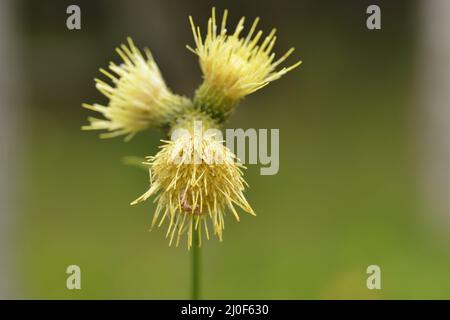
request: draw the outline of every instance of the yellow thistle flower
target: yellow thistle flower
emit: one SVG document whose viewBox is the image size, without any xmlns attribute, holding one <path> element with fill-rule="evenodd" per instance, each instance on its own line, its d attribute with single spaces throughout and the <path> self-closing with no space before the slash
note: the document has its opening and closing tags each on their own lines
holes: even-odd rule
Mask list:
<svg viewBox="0 0 450 320">
<path fill-rule="evenodd" d="M 300 61 L 289 67 L 284 67 L 279 70 L 275 69 L 293 53 L 294 48 L 289 49 L 281 58 L 275 61 L 275 55 L 272 51 L 276 38 L 274 29 L 260 42 L 263 32 L 259 31 L 255 34 L 259 18 L 255 19 L 246 37 L 239 37 L 243 30 L 245 17 L 241 18 L 233 33 L 228 33 L 226 27 L 228 11 L 224 11 L 220 29 L 216 22 L 215 8 L 212 8 L 212 15 L 208 21 L 206 38 L 202 39 L 200 28 L 195 26 L 193 19 L 189 17 L 195 42 L 196 50 L 187 45 L 189 50 L 198 55 L 204 78 L 204 82 L 196 92 L 196 99 L 204 110 L 219 118 L 227 116 L 239 100 L 263 87 L 269 83 L 278 79 L 285 74 L 300 65 Z M 216 112 L 218 107 L 222 107 L 220 112 Z"/>
<path fill-rule="evenodd" d="M 159 69 L 148 49 L 144 49 L 145 57 L 128 37 L 128 46 L 123 44 L 116 50 L 123 61 L 119 66 L 112 62 L 109 66 L 110 71 L 100 69 L 100 71 L 112 81 L 111 85 L 99 79 L 95 79 L 97 89 L 109 99 L 109 104 L 106 106 L 98 104 L 82 104 L 86 108 L 101 113 L 106 119 L 89 118 L 90 124 L 82 128 L 86 130 L 109 130 L 100 136 L 105 138 L 126 135 L 128 140 L 138 132 L 151 127 L 160 127 L 173 120 L 174 116 L 189 100 L 172 93 L 165 84 Z"/>
<path fill-rule="evenodd" d="M 142 54 L 130 38 L 116 50 L 123 61 L 119 66 L 111 62 L 108 70 L 99 70 L 112 81 L 112 85 L 95 78 L 97 89 L 109 99 L 108 105 L 92 104 L 82 104 L 85 108 L 101 113 L 105 119 L 89 118 L 90 124 L 82 128 L 86 130 L 108 130 L 100 137 L 113 137 L 125 134 L 128 139 L 138 132 L 151 127 L 157 127 L 172 135 L 172 141 L 165 141 L 157 155 L 148 157 L 145 163 L 149 168 L 150 188 L 131 204 L 137 204 L 153 196 L 157 204 L 152 221 L 152 226 L 168 222 L 167 237 L 178 245 L 182 235 L 187 234 L 188 250 L 193 244 L 193 238 L 201 246 L 202 232 L 209 239 L 208 226 L 212 226 L 213 233 L 222 241 L 226 213 L 232 213 L 239 222 L 237 207 L 250 214 L 255 215 L 244 195 L 247 184 L 243 177 L 244 166 L 238 162 L 235 155 L 218 138 L 217 131 L 232 112 L 237 103 L 246 96 L 256 91 L 300 65 L 300 61 L 288 67 L 278 67 L 294 52 L 293 47 L 277 60 L 272 50 L 276 40 L 274 28 L 264 39 L 261 31 L 256 30 L 259 18 L 255 19 L 247 35 L 241 38 L 245 18 L 241 18 L 234 31 L 230 33 L 226 28 L 228 11 L 225 9 L 219 29 L 216 20 L 215 7 L 208 21 L 206 36 L 203 40 L 199 27 L 195 26 L 193 19 L 189 17 L 194 37 L 196 48 L 187 47 L 198 56 L 204 81 L 196 91 L 193 101 L 172 93 L 165 83 L 158 67 L 148 49 Z M 199 120 L 205 126 L 206 133 L 196 130 L 196 124 Z"/>
<path fill-rule="evenodd" d="M 151 186 L 148 191 L 131 203 L 135 204 L 146 200 L 150 197 L 156 195 L 157 206 L 152 223 L 153 227 L 159 220 L 158 227 L 168 220 L 169 226 L 166 235 L 170 240 L 171 245 L 175 238 L 178 247 L 180 236 L 187 233 L 188 250 L 192 245 L 194 232 L 198 232 L 200 240 L 202 236 L 202 229 L 205 230 L 206 238 L 209 239 L 208 223 L 212 225 L 214 232 L 222 242 L 222 235 L 224 227 L 224 216 L 227 211 L 231 212 L 239 222 L 239 216 L 234 206 L 240 207 L 245 211 L 254 215 L 253 211 L 243 194 L 245 188 L 247 184 L 243 178 L 242 165 L 236 162 L 235 155 L 214 136 L 189 130 L 173 141 L 166 141 L 159 152 L 153 157 L 147 157 L 149 168 Z"/>
</svg>

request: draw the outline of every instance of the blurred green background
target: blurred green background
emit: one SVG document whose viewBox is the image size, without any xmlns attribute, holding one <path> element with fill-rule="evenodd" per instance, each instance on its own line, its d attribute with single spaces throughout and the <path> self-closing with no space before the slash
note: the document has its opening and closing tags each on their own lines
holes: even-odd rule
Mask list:
<svg viewBox="0 0 450 320">
<path fill-rule="evenodd" d="M 184 48 L 193 42 L 187 17 L 191 13 L 199 24 L 205 26 L 212 5 L 230 10 L 230 27 L 243 15 L 250 19 L 260 15 L 262 30 L 278 29 L 277 54 L 296 46 L 293 62 L 303 60 L 301 67 L 246 99 L 226 127 L 233 128 L 280 128 L 280 172 L 274 176 L 260 176 L 258 165 L 250 165 L 245 175 L 251 187 L 246 194 L 258 217 L 242 214 L 239 224 L 228 215 L 223 243 L 214 239 L 204 243 L 202 266 L 202 297 L 210 299 L 371 299 L 450 298 L 450 251 L 446 234 L 431 227 L 423 203 L 414 132 L 414 119 L 417 78 L 419 2 L 411 1 L 213 1 L 21 1 L 16 3 L 15 19 L 20 37 L 24 88 L 20 142 L 22 150 L 17 198 L 18 208 L 11 247 L 16 296 L 21 298 L 104 299 L 189 299 L 190 258 L 185 245 L 169 248 L 162 229 L 148 230 L 154 207 L 151 202 L 130 208 L 129 203 L 148 188 L 148 174 L 141 169 L 125 165 L 120 161 L 125 155 L 142 156 L 155 154 L 162 135 L 155 131 L 141 133 L 125 144 L 121 139 L 100 140 L 95 133 L 79 130 L 92 113 L 79 107 L 82 102 L 106 102 L 94 87 L 93 78 L 99 76 L 98 68 L 119 60 L 113 49 L 130 35 L 140 47 L 149 46 L 169 86 L 176 92 L 190 96 L 202 79 L 196 57 Z M 374 3 L 382 6 L 382 31 L 370 31 L 365 27 L 367 5 Z M 82 30 L 72 32 L 65 27 L 66 9 L 69 4 L 79 4 L 82 12 Z M 80 265 L 82 272 L 82 291 L 66 290 L 66 267 L 71 264 Z M 366 267 L 372 264 L 380 265 L 382 272 L 382 290 L 367 290 L 366 285 Z"/>
</svg>

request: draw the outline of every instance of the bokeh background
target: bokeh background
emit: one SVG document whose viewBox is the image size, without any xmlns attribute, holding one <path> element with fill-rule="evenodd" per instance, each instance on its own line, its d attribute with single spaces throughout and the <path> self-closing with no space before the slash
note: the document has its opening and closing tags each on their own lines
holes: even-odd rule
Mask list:
<svg viewBox="0 0 450 320">
<path fill-rule="evenodd" d="M 298 49 L 290 61 L 303 60 L 301 67 L 246 99 L 227 126 L 231 128 L 280 128 L 280 172 L 274 176 L 260 176 L 258 165 L 250 165 L 245 175 L 251 187 L 246 194 L 257 214 L 257 218 L 242 214 L 238 224 L 229 215 L 223 243 L 214 240 L 204 243 L 202 261 L 202 297 L 210 299 L 441 299 L 450 298 L 450 244 L 449 162 L 450 119 L 448 93 L 450 86 L 450 9 L 446 0 L 416 1 L 335 1 L 331 0 L 223 1 L 62 1 L 2 0 L 0 7 L 0 144 L 0 298 L 78 299 L 189 299 L 190 281 L 190 258 L 185 246 L 169 248 L 162 228 L 148 232 L 154 206 L 150 202 L 131 208 L 128 203 L 148 188 L 147 172 L 123 163 L 123 156 L 142 156 L 155 154 L 162 135 L 156 131 L 143 132 L 125 144 L 122 139 L 99 140 L 96 133 L 79 130 L 92 113 L 81 108 L 81 102 L 105 102 L 105 98 L 94 89 L 93 78 L 99 76 L 98 68 L 119 60 L 113 49 L 131 35 L 140 48 L 148 45 L 173 91 L 190 96 L 202 79 L 196 57 L 184 48 L 193 41 L 187 17 L 190 13 L 204 27 L 212 6 L 230 9 L 230 26 L 244 15 L 250 20 L 260 15 L 263 31 L 277 26 L 279 38 L 275 51 L 281 54 L 293 45 Z M 366 289 L 366 267 L 374 263 L 382 267 L 382 291 Z M 382 9 L 382 30 L 371 31 L 366 28 L 366 7 L 377 3 Z M 72 3 L 81 6 L 82 30 L 71 31 L 66 28 L 66 7 Z M 66 290 L 66 268 L 73 263 L 82 269 L 82 290 Z"/>
</svg>

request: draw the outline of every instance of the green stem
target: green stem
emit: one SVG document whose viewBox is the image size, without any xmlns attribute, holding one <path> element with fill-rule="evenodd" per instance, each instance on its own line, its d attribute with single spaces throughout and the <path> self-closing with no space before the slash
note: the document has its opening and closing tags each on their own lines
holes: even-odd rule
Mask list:
<svg viewBox="0 0 450 320">
<path fill-rule="evenodd" d="M 198 300 L 200 296 L 200 259 L 201 249 L 199 245 L 199 241 L 200 241 L 198 232 L 194 231 L 193 234 L 192 257 L 192 289 L 191 296 L 192 300 Z"/>
</svg>

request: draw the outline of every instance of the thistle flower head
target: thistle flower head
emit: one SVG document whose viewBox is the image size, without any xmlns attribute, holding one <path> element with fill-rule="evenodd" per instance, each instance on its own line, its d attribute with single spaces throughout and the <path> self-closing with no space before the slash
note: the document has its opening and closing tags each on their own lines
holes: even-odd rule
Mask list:
<svg viewBox="0 0 450 320">
<path fill-rule="evenodd" d="M 188 249 L 192 246 L 193 232 L 198 232 L 202 238 L 201 234 L 204 229 L 207 239 L 209 239 L 208 224 L 212 225 L 213 231 L 221 241 L 224 227 L 224 218 L 226 211 L 230 212 L 239 220 L 238 214 L 235 207 L 240 207 L 249 214 L 254 214 L 243 194 L 246 184 L 243 178 L 241 169 L 242 165 L 236 162 L 234 154 L 212 135 L 195 133 L 191 130 L 172 141 L 166 141 L 156 156 L 147 158 L 150 169 L 150 189 L 131 204 L 143 201 L 156 194 L 157 207 L 152 222 L 152 226 L 156 224 L 160 226 L 167 220 L 169 224 L 166 235 L 170 240 L 170 245 L 175 239 L 177 246 L 182 235 L 187 233 Z"/>
<path fill-rule="evenodd" d="M 116 50 L 123 61 L 120 65 L 110 62 L 109 71 L 103 69 L 99 70 L 112 81 L 112 85 L 96 78 L 96 88 L 109 99 L 109 104 L 105 105 L 95 104 L 82 104 L 86 108 L 101 113 L 105 119 L 89 118 L 90 124 L 82 128 L 86 130 L 106 130 L 110 132 L 100 135 L 105 138 L 125 135 L 130 138 L 139 131 L 152 127 L 160 127 L 171 121 L 176 113 L 183 105 L 188 104 L 189 100 L 174 94 L 169 90 L 165 83 L 158 67 L 149 50 L 145 47 L 144 56 L 129 37 L 128 46 L 123 44 Z"/>
<path fill-rule="evenodd" d="M 206 38 L 202 39 L 200 28 L 195 26 L 191 16 L 190 21 L 195 42 L 196 48 L 187 47 L 198 56 L 204 78 L 204 82 L 197 92 L 201 102 L 207 105 L 206 109 L 211 105 L 223 105 L 224 113 L 229 112 L 233 105 L 245 96 L 254 92 L 282 76 L 299 65 L 300 61 L 290 67 L 276 68 L 294 51 L 293 47 L 280 58 L 275 61 L 275 55 L 272 51 L 276 40 L 274 28 L 261 42 L 263 31 L 255 32 L 260 18 L 255 19 L 247 35 L 240 37 L 244 27 L 245 16 L 241 18 L 233 32 L 229 33 L 226 27 L 228 13 L 225 9 L 219 28 L 216 21 L 215 8 L 212 8 L 212 16 L 208 19 Z"/>
<path fill-rule="evenodd" d="M 99 69 L 110 80 L 111 84 L 95 79 L 97 89 L 109 99 L 108 104 L 83 104 L 85 108 L 101 113 L 104 119 L 89 118 L 90 124 L 82 128 L 86 130 L 107 130 L 102 137 L 125 135 L 130 138 L 139 131 L 152 127 L 157 127 L 172 135 L 172 141 L 165 141 L 157 155 L 148 157 L 145 163 L 149 168 L 150 188 L 131 204 L 137 204 L 153 196 L 156 207 L 151 226 L 168 223 L 167 237 L 178 245 L 182 235 L 187 234 L 188 249 L 192 246 L 194 232 L 198 233 L 201 245 L 203 229 L 208 240 L 210 226 L 215 235 L 222 241 L 226 213 L 231 213 L 239 221 L 237 207 L 250 214 L 255 214 L 243 194 L 247 185 L 243 177 L 243 165 L 238 162 L 235 155 L 219 139 L 218 129 L 232 112 L 237 103 L 246 96 L 256 91 L 300 65 L 300 61 L 288 67 L 278 67 L 294 52 L 293 47 L 278 59 L 272 51 L 276 41 L 275 28 L 264 39 L 262 31 L 257 31 L 259 18 L 255 19 L 247 35 L 241 36 L 244 26 L 244 17 L 240 19 L 234 31 L 230 32 L 226 29 L 228 11 L 225 9 L 219 28 L 216 21 L 215 7 L 207 25 L 206 35 L 203 39 L 200 30 L 189 16 L 196 47 L 187 47 L 198 56 L 203 76 L 203 82 L 197 90 L 193 101 L 172 93 L 165 83 L 157 65 L 148 49 L 142 54 L 130 38 L 116 50 L 123 61 L 120 65 L 110 62 L 109 70 Z M 197 130 L 196 124 L 200 120 L 207 131 Z"/>
</svg>

